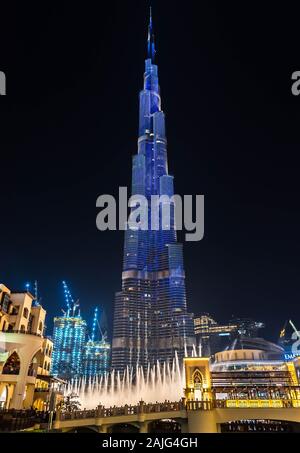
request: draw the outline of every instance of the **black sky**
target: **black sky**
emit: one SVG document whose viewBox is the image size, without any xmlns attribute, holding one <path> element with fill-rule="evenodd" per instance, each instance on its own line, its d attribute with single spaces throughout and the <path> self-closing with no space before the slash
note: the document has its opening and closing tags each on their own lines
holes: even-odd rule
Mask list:
<svg viewBox="0 0 300 453">
<path fill-rule="evenodd" d="M 163 109 L 167 116 L 169 170 L 175 177 L 175 189 L 178 194 L 205 194 L 205 238 L 197 243 L 187 242 L 184 249 L 189 309 L 196 313 L 207 311 L 223 322 L 232 315 L 253 317 L 267 322 L 266 337 L 275 339 L 284 320 L 290 317 L 300 327 L 299 235 L 300 228 L 299 193 L 300 98 L 291 95 L 291 73 L 300 68 L 298 11 L 283 4 L 208 2 L 152 1 Z M 0 280 L 13 289 L 24 288 L 25 281 L 38 279 L 41 297 L 48 311 L 49 334 L 52 330 L 52 318 L 63 307 L 61 280 L 66 279 L 74 296 L 80 298 L 82 313 L 90 320 L 95 304 L 103 304 L 111 324 L 115 290 L 120 290 L 123 240 L 123 232 L 98 232 L 95 226 L 97 196 L 104 193 L 117 194 L 119 186 L 131 185 L 131 156 L 137 151 L 138 93 L 141 88 L 144 65 L 147 18 L 149 2 L 132 0 L 73 4 L 60 2 L 57 7 L 51 2 L 2 5 L 0 68 L 7 75 L 7 95 L 0 98 L 1 157 L 0 226 L 1 247 Z"/>
</svg>

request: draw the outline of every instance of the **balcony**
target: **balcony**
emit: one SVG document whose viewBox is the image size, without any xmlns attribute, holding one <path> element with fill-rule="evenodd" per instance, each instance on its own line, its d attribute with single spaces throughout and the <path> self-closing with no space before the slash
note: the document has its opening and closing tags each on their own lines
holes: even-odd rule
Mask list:
<svg viewBox="0 0 300 453">
<path fill-rule="evenodd" d="M 33 428 L 35 424 L 40 423 L 44 423 L 48 421 L 48 415 L 49 414 L 32 410 L 18 410 L 11 409 L 7 410 L 0 410 L 0 432 L 5 432 L 18 431 L 30 428 Z"/>
<path fill-rule="evenodd" d="M 34 392 L 39 393 L 49 393 L 50 391 L 50 389 L 48 388 L 36 387 L 34 390 Z"/>
<path fill-rule="evenodd" d="M 12 369 L 9 367 L 4 367 L 2 371 L 2 374 L 5 375 L 19 375 L 20 369 L 21 368 L 16 368 Z"/>
<path fill-rule="evenodd" d="M 31 335 L 39 337 L 42 337 L 42 335 L 41 333 L 37 333 L 29 331 L 21 330 L 17 330 L 11 329 L 13 330 L 7 330 L 1 333 L 8 334 L 20 334 Z"/>
</svg>

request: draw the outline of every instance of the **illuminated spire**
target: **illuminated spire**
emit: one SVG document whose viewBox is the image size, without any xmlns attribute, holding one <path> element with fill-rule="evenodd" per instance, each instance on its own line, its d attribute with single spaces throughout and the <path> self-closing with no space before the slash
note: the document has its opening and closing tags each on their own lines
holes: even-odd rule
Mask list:
<svg viewBox="0 0 300 453">
<path fill-rule="evenodd" d="M 150 12 L 148 30 L 147 49 L 147 57 L 149 60 L 150 58 L 152 63 L 154 62 L 155 54 L 156 53 L 155 46 L 153 30 L 152 19 L 152 9 L 150 6 Z"/>
</svg>

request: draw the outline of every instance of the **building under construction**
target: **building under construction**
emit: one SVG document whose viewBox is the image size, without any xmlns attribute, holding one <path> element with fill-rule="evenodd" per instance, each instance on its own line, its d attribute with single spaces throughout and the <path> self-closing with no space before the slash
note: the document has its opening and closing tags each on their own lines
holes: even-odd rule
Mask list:
<svg viewBox="0 0 300 453">
<path fill-rule="evenodd" d="M 103 333 L 99 320 L 99 311 L 96 306 L 94 313 L 91 335 L 86 343 L 85 342 L 82 359 L 83 369 L 83 375 L 87 378 L 92 378 L 93 376 L 102 375 L 109 371 L 110 361 L 110 356 L 111 348 L 110 344 L 107 340 L 106 333 Z M 100 338 L 98 338 L 96 332 L 100 332 Z"/>
<path fill-rule="evenodd" d="M 81 315 L 79 307 L 79 301 L 75 302 L 65 282 L 63 282 L 66 310 L 63 310 L 63 316 L 54 318 L 53 342 L 53 349 L 52 374 L 66 380 L 74 379 L 86 376 L 87 377 L 105 373 L 109 369 L 110 349 L 110 345 L 102 333 L 98 319 L 98 308 L 95 309 L 94 318 L 90 337 L 88 330 L 88 325 L 85 319 Z M 97 325 L 101 333 L 101 339 L 96 339 L 96 335 Z"/>
</svg>

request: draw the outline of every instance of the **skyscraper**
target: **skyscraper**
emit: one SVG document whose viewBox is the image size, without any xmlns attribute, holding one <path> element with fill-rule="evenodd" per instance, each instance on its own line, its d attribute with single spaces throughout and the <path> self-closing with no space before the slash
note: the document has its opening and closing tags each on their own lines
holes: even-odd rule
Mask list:
<svg viewBox="0 0 300 453">
<path fill-rule="evenodd" d="M 83 377 L 92 377 L 104 374 L 109 371 L 111 346 L 107 339 L 107 332 L 103 329 L 105 325 L 105 318 L 103 308 L 101 311 L 101 318 L 98 307 L 95 307 L 93 320 L 91 328 L 89 330 L 86 320 L 82 318 L 79 306 L 79 299 L 75 302 L 65 281 L 63 281 L 64 294 L 66 305 L 66 310 L 62 310 L 65 316 L 55 317 L 54 320 L 53 341 L 54 345 L 53 349 L 52 374 L 67 380 Z M 100 339 L 97 333 L 98 329 L 101 336 Z"/>
<path fill-rule="evenodd" d="M 97 341 L 93 340 L 88 340 L 85 344 L 83 349 L 82 360 L 83 375 L 87 377 L 87 378 L 102 375 L 104 375 L 109 372 L 110 348 L 110 344 L 104 336 L 102 339 Z"/>
<path fill-rule="evenodd" d="M 65 281 L 62 281 L 67 310 L 61 310 L 64 312 L 64 316 L 56 317 L 54 318 L 53 341 L 54 345 L 53 350 L 53 357 L 51 370 L 52 374 L 68 380 L 82 375 L 82 357 L 84 344 L 86 339 L 87 323 L 80 315 L 79 302 L 74 300 L 68 287 Z"/>
<path fill-rule="evenodd" d="M 86 335 L 86 329 L 87 323 L 79 314 L 70 316 L 68 313 L 64 316 L 54 318 L 53 343 L 54 344 L 53 353 L 52 367 L 51 371 L 53 375 L 63 378 L 67 380 L 74 378 L 79 377 L 83 374 L 82 365 L 82 358 Z"/>
<path fill-rule="evenodd" d="M 101 326 L 101 319 L 98 319 L 99 315 L 98 307 L 96 307 L 94 313 L 91 335 L 88 340 L 85 344 L 83 349 L 82 360 L 83 375 L 88 378 L 92 378 L 92 377 L 106 374 L 109 370 L 110 360 L 110 355 L 111 345 L 107 340 L 107 336 L 106 332 L 103 333 Z M 100 335 L 101 335 L 101 339 L 97 339 L 96 331 L 98 330 L 95 326 L 98 326 Z M 101 313 L 101 318 L 103 318 L 103 309 Z"/>
<path fill-rule="evenodd" d="M 154 64 L 155 54 L 154 38 L 152 32 L 152 19 L 150 11 L 150 20 L 148 30 L 148 41 L 147 58 L 145 62 L 144 86 L 140 94 L 138 152 L 133 156 L 132 175 L 132 195 L 144 195 L 149 203 L 148 214 L 148 229 L 126 229 L 125 236 L 122 281 L 122 290 L 116 294 L 112 354 L 112 368 L 123 371 L 126 366 L 134 366 L 138 364 L 144 367 L 157 361 L 171 361 L 177 352 L 180 359 L 190 351 L 194 343 L 193 316 L 187 312 L 185 281 L 182 250 L 182 245 L 177 242 L 174 220 L 174 202 L 170 207 L 170 229 L 162 229 L 162 204 L 159 208 L 159 227 L 151 230 L 152 209 L 150 203 L 152 195 L 166 195 L 170 197 L 174 194 L 173 177 L 168 174 L 167 151 L 167 143 L 165 131 L 165 117 L 161 107 L 161 100 L 158 79 L 158 66 Z"/>
</svg>

